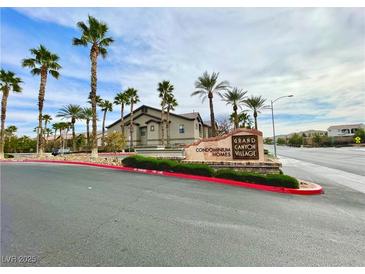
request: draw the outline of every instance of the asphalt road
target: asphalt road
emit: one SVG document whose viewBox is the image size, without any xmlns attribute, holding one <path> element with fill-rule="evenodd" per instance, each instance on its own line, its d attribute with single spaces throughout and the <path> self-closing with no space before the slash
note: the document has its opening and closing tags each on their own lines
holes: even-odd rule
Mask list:
<svg viewBox="0 0 365 274">
<path fill-rule="evenodd" d="M 2 260 L 14 256 L 36 256 L 37 262 L 33 264 L 11 263 L 2 262 L 2 265 L 69 266 L 365 266 L 365 194 L 341 185 L 334 185 L 321 196 L 304 196 L 288 195 L 208 183 L 88 167 L 42 164 L 1 164 L 1 250 Z"/>
<path fill-rule="evenodd" d="M 361 192 L 365 194 L 365 148 L 348 147 L 336 148 L 297 148 L 282 146 L 277 146 L 277 153 L 283 165 L 283 171 L 287 174 L 306 180 L 317 182 L 322 185 L 327 189 L 331 188 L 337 185 L 342 185 Z M 273 146 L 265 146 L 271 151 L 273 151 Z"/>
</svg>

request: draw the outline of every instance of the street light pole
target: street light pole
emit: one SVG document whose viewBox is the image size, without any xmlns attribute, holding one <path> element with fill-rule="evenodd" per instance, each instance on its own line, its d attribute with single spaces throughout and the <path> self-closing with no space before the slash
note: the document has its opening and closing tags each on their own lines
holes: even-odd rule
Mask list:
<svg viewBox="0 0 365 274">
<path fill-rule="evenodd" d="M 276 144 L 276 138 L 275 129 L 274 114 L 273 106 L 273 102 L 271 99 L 271 106 L 272 118 L 272 122 L 273 136 L 274 150 L 274 154 L 275 158 L 277 157 Z"/>
<path fill-rule="evenodd" d="M 272 120 L 273 135 L 274 149 L 274 154 L 275 158 L 277 157 L 276 140 L 275 130 L 274 115 L 274 102 L 275 102 L 280 99 L 282 98 L 289 97 L 293 97 L 293 95 L 285 95 L 287 96 L 282 96 L 275 99 L 276 100 L 271 100 L 271 104 Z"/>
</svg>

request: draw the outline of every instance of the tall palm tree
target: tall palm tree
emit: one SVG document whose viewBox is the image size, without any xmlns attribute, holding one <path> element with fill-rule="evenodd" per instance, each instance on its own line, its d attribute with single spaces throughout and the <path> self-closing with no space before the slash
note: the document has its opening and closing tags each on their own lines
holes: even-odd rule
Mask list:
<svg viewBox="0 0 365 274">
<path fill-rule="evenodd" d="M 77 23 L 77 25 L 81 31 L 81 38 L 73 38 L 73 45 L 80 46 L 85 46 L 90 45 L 90 53 L 89 55 L 91 63 L 91 88 L 90 95 L 93 114 L 92 125 L 92 157 L 98 157 L 97 136 L 97 113 L 96 109 L 97 103 L 96 99 L 97 93 L 97 61 L 99 54 L 104 58 L 106 57 L 107 53 L 107 48 L 114 40 L 110 37 L 106 37 L 108 30 L 108 26 L 104 23 L 89 15 L 87 24 L 81 21 Z"/>
<path fill-rule="evenodd" d="M 173 94 L 171 94 L 173 93 L 169 94 L 166 101 L 167 107 L 166 106 L 167 112 L 167 121 L 166 125 L 167 139 L 167 146 L 170 146 L 170 112 L 176 109 L 174 108 L 179 105 L 178 104 Z"/>
<path fill-rule="evenodd" d="M 47 139 L 46 140 L 45 144 L 46 143 L 48 142 L 48 140 L 50 132 L 48 128 L 47 127 L 48 124 L 52 119 L 51 115 L 47 114 L 43 114 L 45 115 L 42 115 L 42 119 L 44 122 L 44 133 L 43 138 Z"/>
<path fill-rule="evenodd" d="M 260 111 L 264 106 L 266 99 L 265 99 L 260 96 L 252 96 L 248 98 L 244 101 L 244 102 L 247 107 L 253 111 L 254 120 L 255 124 L 255 128 L 256 130 L 258 129 L 257 122 L 257 117 L 259 112 L 260 114 Z"/>
<path fill-rule="evenodd" d="M 214 109 L 213 108 L 213 98 L 214 94 L 219 94 L 229 88 L 229 82 L 227 81 L 218 82 L 219 73 L 213 72 L 210 76 L 206 70 L 198 79 L 195 83 L 195 91 L 190 95 L 192 96 L 199 95 L 203 103 L 208 96 L 209 102 L 210 112 L 210 116 L 212 131 L 212 135 L 215 136 L 217 135 L 216 129 Z"/>
<path fill-rule="evenodd" d="M 59 110 L 58 114 L 55 116 L 67 119 L 71 119 L 72 137 L 73 150 L 75 153 L 76 149 L 76 143 L 75 126 L 76 120 L 82 119 L 82 108 L 78 105 L 72 104 L 68 104 L 70 105 L 65 106 Z"/>
<path fill-rule="evenodd" d="M 92 120 L 93 116 L 92 108 L 90 108 L 84 107 L 82 110 L 81 118 L 86 121 L 86 128 L 87 142 L 87 146 L 90 146 L 90 130 L 89 128 L 90 120 Z"/>
<path fill-rule="evenodd" d="M 22 81 L 18 76 L 17 78 L 13 72 L 2 70 L 1 68 L 0 73 L 0 91 L 2 92 L 1 111 L 1 121 L 0 144 L 0 159 L 4 159 L 4 155 L 5 133 L 5 125 L 7 106 L 7 102 L 10 91 L 12 91 L 16 93 L 18 93 L 22 91 L 22 89 L 20 85 Z"/>
<path fill-rule="evenodd" d="M 237 111 L 240 106 L 244 103 L 245 96 L 247 92 L 237 88 L 237 87 L 232 88 L 234 89 L 228 90 L 222 95 L 223 102 L 224 101 L 228 104 L 232 105 L 233 109 L 233 113 L 234 129 L 237 129 L 239 126 L 238 114 Z"/>
<path fill-rule="evenodd" d="M 130 99 L 129 98 L 129 94 L 125 91 L 123 92 L 121 92 L 117 93 L 114 99 L 114 104 L 122 106 L 121 107 L 121 131 L 123 135 L 124 136 L 125 136 L 125 132 L 124 115 L 124 110 L 125 106 L 129 103 Z"/>
<path fill-rule="evenodd" d="M 133 111 L 134 105 L 140 101 L 139 99 L 138 92 L 136 89 L 132 88 L 128 88 L 126 91 L 128 95 L 129 100 L 128 104 L 130 105 L 130 123 L 129 127 L 130 135 L 130 148 L 134 147 L 133 146 L 133 133 L 134 129 L 133 122 L 134 115 Z"/>
<path fill-rule="evenodd" d="M 113 104 L 112 102 L 107 100 L 103 100 L 99 105 L 99 106 L 103 112 L 102 130 L 102 145 L 104 148 L 105 144 L 105 125 L 106 115 L 109 110 L 110 113 L 113 109 Z"/>
<path fill-rule="evenodd" d="M 163 81 L 159 83 L 158 82 L 158 86 L 157 90 L 159 93 L 159 97 L 161 100 L 160 104 L 161 106 L 161 125 L 160 129 L 161 135 L 161 145 L 164 145 L 164 140 L 165 122 L 166 122 L 164 116 L 165 116 L 165 112 L 167 101 L 168 96 L 173 93 L 174 87 L 169 81 Z"/>
<path fill-rule="evenodd" d="M 58 63 L 59 59 L 58 55 L 51 52 L 46 48 L 42 44 L 37 48 L 33 48 L 29 50 L 33 56 L 32 58 L 22 59 L 22 66 L 30 68 L 32 75 L 40 75 L 40 85 L 38 99 L 38 109 L 39 113 L 38 120 L 38 149 L 39 155 L 42 155 L 44 151 L 44 147 L 42 139 L 43 133 L 42 126 L 43 108 L 45 96 L 46 86 L 48 73 L 56 79 L 60 78 L 59 77 L 59 71 L 61 68 L 60 64 Z"/>
</svg>

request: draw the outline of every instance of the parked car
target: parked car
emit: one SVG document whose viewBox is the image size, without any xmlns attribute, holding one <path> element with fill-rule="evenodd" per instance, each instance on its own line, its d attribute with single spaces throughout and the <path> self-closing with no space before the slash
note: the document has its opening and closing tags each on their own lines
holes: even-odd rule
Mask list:
<svg viewBox="0 0 365 274">
<path fill-rule="evenodd" d="M 52 151 L 52 155 L 55 156 L 65 154 L 70 154 L 71 152 L 72 151 L 68 148 L 53 148 Z"/>
</svg>

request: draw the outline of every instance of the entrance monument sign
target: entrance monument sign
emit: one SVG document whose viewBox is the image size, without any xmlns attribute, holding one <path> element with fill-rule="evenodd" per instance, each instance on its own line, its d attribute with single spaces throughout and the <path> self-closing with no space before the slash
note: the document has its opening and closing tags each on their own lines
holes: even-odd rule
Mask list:
<svg viewBox="0 0 365 274">
<path fill-rule="evenodd" d="M 251 162 L 264 162 L 263 136 L 261 131 L 250 129 L 238 129 L 230 133 L 222 136 L 221 136 L 204 139 L 198 141 L 190 145 L 185 148 L 185 160 L 192 161 L 197 161 L 220 162 L 224 161 Z"/>
</svg>

